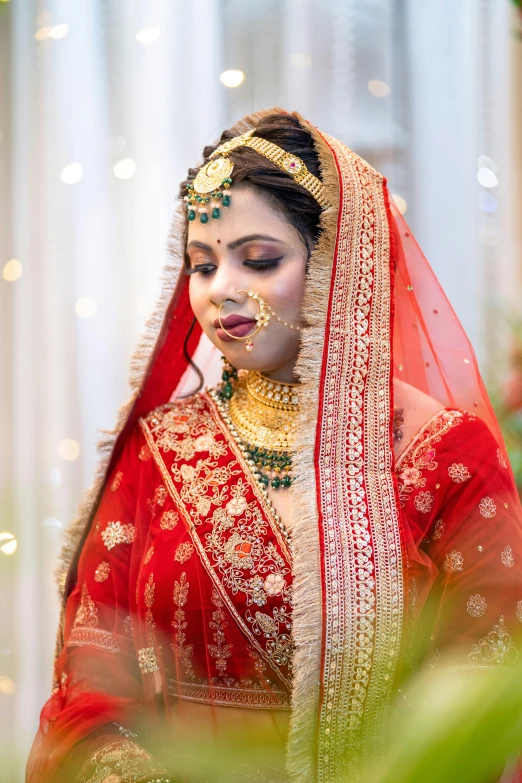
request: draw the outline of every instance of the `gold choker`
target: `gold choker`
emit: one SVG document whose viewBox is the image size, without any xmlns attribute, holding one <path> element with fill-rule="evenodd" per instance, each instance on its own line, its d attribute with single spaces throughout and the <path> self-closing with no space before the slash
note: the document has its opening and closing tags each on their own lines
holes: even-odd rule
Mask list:
<svg viewBox="0 0 522 783">
<path fill-rule="evenodd" d="M 276 382 L 254 371 L 252 371 L 240 376 L 235 386 L 234 392 L 228 404 L 228 412 L 240 439 L 250 446 L 276 452 L 289 452 L 293 450 L 295 440 L 296 420 L 299 409 L 299 403 L 297 391 L 298 384 L 285 384 Z"/>
</svg>

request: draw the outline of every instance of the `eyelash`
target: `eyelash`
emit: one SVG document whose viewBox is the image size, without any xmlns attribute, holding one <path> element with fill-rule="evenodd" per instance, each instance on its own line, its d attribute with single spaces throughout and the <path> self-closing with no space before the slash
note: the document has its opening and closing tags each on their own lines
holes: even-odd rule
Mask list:
<svg viewBox="0 0 522 783">
<path fill-rule="evenodd" d="M 266 259 L 254 262 L 249 262 L 245 260 L 244 265 L 249 268 L 259 271 L 266 271 L 270 269 L 276 269 L 283 257 L 282 256 L 274 259 Z M 190 268 L 187 268 L 186 273 L 189 275 L 200 273 L 204 276 L 208 276 L 215 268 L 215 266 L 211 265 L 200 264 Z"/>
</svg>

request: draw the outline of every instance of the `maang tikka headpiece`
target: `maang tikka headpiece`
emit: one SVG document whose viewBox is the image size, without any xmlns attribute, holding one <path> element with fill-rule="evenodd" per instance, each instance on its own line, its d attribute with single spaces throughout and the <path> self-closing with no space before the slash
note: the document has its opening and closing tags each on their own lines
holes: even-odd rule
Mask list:
<svg viewBox="0 0 522 783">
<path fill-rule="evenodd" d="M 209 211 L 213 219 L 219 219 L 221 214 L 220 205 L 225 208 L 230 206 L 231 200 L 227 191 L 232 183 L 231 175 L 235 164 L 228 158 L 229 153 L 242 145 L 252 148 L 278 166 L 311 193 L 322 208 L 329 206 L 324 187 L 320 180 L 309 171 L 301 158 L 262 138 L 253 136 L 255 129 L 251 130 L 221 145 L 211 154 L 209 162 L 201 167 L 193 182 L 187 185 L 188 195 L 184 197 L 187 207 L 187 216 L 189 221 L 194 221 L 198 212 L 202 223 L 208 223 Z"/>
</svg>

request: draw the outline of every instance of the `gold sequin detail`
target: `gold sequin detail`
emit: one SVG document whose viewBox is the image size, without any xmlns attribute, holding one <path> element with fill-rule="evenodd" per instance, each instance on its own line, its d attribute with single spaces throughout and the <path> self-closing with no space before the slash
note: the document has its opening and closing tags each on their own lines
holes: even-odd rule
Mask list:
<svg viewBox="0 0 522 783">
<path fill-rule="evenodd" d="M 101 534 L 102 540 L 109 551 L 115 547 L 116 545 L 121 543 L 130 544 L 134 541 L 135 533 L 135 527 L 131 524 L 122 525 L 120 521 L 112 521 L 107 524 L 105 529 Z"/>
<path fill-rule="evenodd" d="M 112 492 L 116 491 L 119 487 L 121 483 L 123 476 L 123 475 L 122 471 L 118 471 L 115 475 L 111 484 L 110 489 Z"/>
<path fill-rule="evenodd" d="M 96 569 L 95 573 L 94 578 L 96 582 L 104 582 L 108 578 L 110 571 L 110 567 L 109 563 L 104 561 L 100 563 Z"/>
</svg>

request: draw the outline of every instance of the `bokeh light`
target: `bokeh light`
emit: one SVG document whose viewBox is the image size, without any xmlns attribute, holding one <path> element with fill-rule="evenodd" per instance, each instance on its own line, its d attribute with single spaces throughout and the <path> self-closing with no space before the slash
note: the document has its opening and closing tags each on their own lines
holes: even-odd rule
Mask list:
<svg viewBox="0 0 522 783">
<path fill-rule="evenodd" d="M 220 80 L 223 85 L 229 88 L 235 88 L 242 84 L 245 78 L 245 76 L 243 72 L 239 70 L 232 70 L 234 69 L 225 71 L 220 74 Z"/>
<path fill-rule="evenodd" d="M 66 166 L 62 171 L 60 175 L 61 181 L 66 184 L 74 184 L 78 182 L 82 179 L 83 175 L 83 166 L 79 163 L 74 162 Z"/>
<path fill-rule="evenodd" d="M 22 265 L 19 260 L 15 259 L 11 259 L 4 265 L 3 272 L 3 279 L 9 282 L 13 282 L 17 280 L 21 277 L 23 270 Z"/>
<path fill-rule="evenodd" d="M 75 310 L 77 315 L 82 318 L 88 318 L 93 316 L 97 312 L 98 306 L 96 301 L 93 297 L 87 296 L 82 296 L 77 299 L 75 305 Z"/>
<path fill-rule="evenodd" d="M 489 188 L 495 188 L 498 184 L 498 179 L 495 173 L 488 168 L 480 167 L 477 173 L 477 178 L 479 183 L 482 187 Z"/>
<path fill-rule="evenodd" d="M 14 695 L 16 690 L 15 683 L 12 679 L 6 676 L 0 676 L 0 692 L 10 695 Z"/>
<path fill-rule="evenodd" d="M 492 194 L 486 191 L 480 191 L 478 196 L 478 200 L 479 208 L 484 212 L 488 213 L 492 213 L 496 211 L 498 207 L 497 201 Z"/>
<path fill-rule="evenodd" d="M 17 547 L 17 541 L 15 537 L 12 533 L 8 532 L 0 532 L 0 550 L 3 554 L 8 555 L 12 555 L 16 551 Z"/>
<path fill-rule="evenodd" d="M 152 27 L 143 28 L 137 32 L 135 37 L 138 42 L 145 44 L 149 44 L 153 43 L 158 40 L 159 36 L 159 29 Z"/>
<path fill-rule="evenodd" d="M 67 36 L 69 32 L 69 24 L 64 23 L 53 26 L 50 30 L 49 29 L 48 37 L 56 40 L 61 39 Z"/>
<path fill-rule="evenodd" d="M 63 460 L 68 461 L 73 461 L 77 460 L 80 454 L 80 448 L 78 443 L 75 439 L 67 438 L 60 442 L 58 450 L 59 455 Z"/>
<path fill-rule="evenodd" d="M 391 91 L 391 89 L 389 85 L 383 81 L 379 80 L 370 80 L 368 83 L 368 88 L 371 94 L 376 97 L 381 98 L 385 97 L 389 95 Z"/>
<path fill-rule="evenodd" d="M 134 160 L 130 158 L 125 158 L 116 163 L 113 170 L 116 177 L 120 179 L 128 179 L 132 177 L 136 172 L 137 166 Z"/>
</svg>

